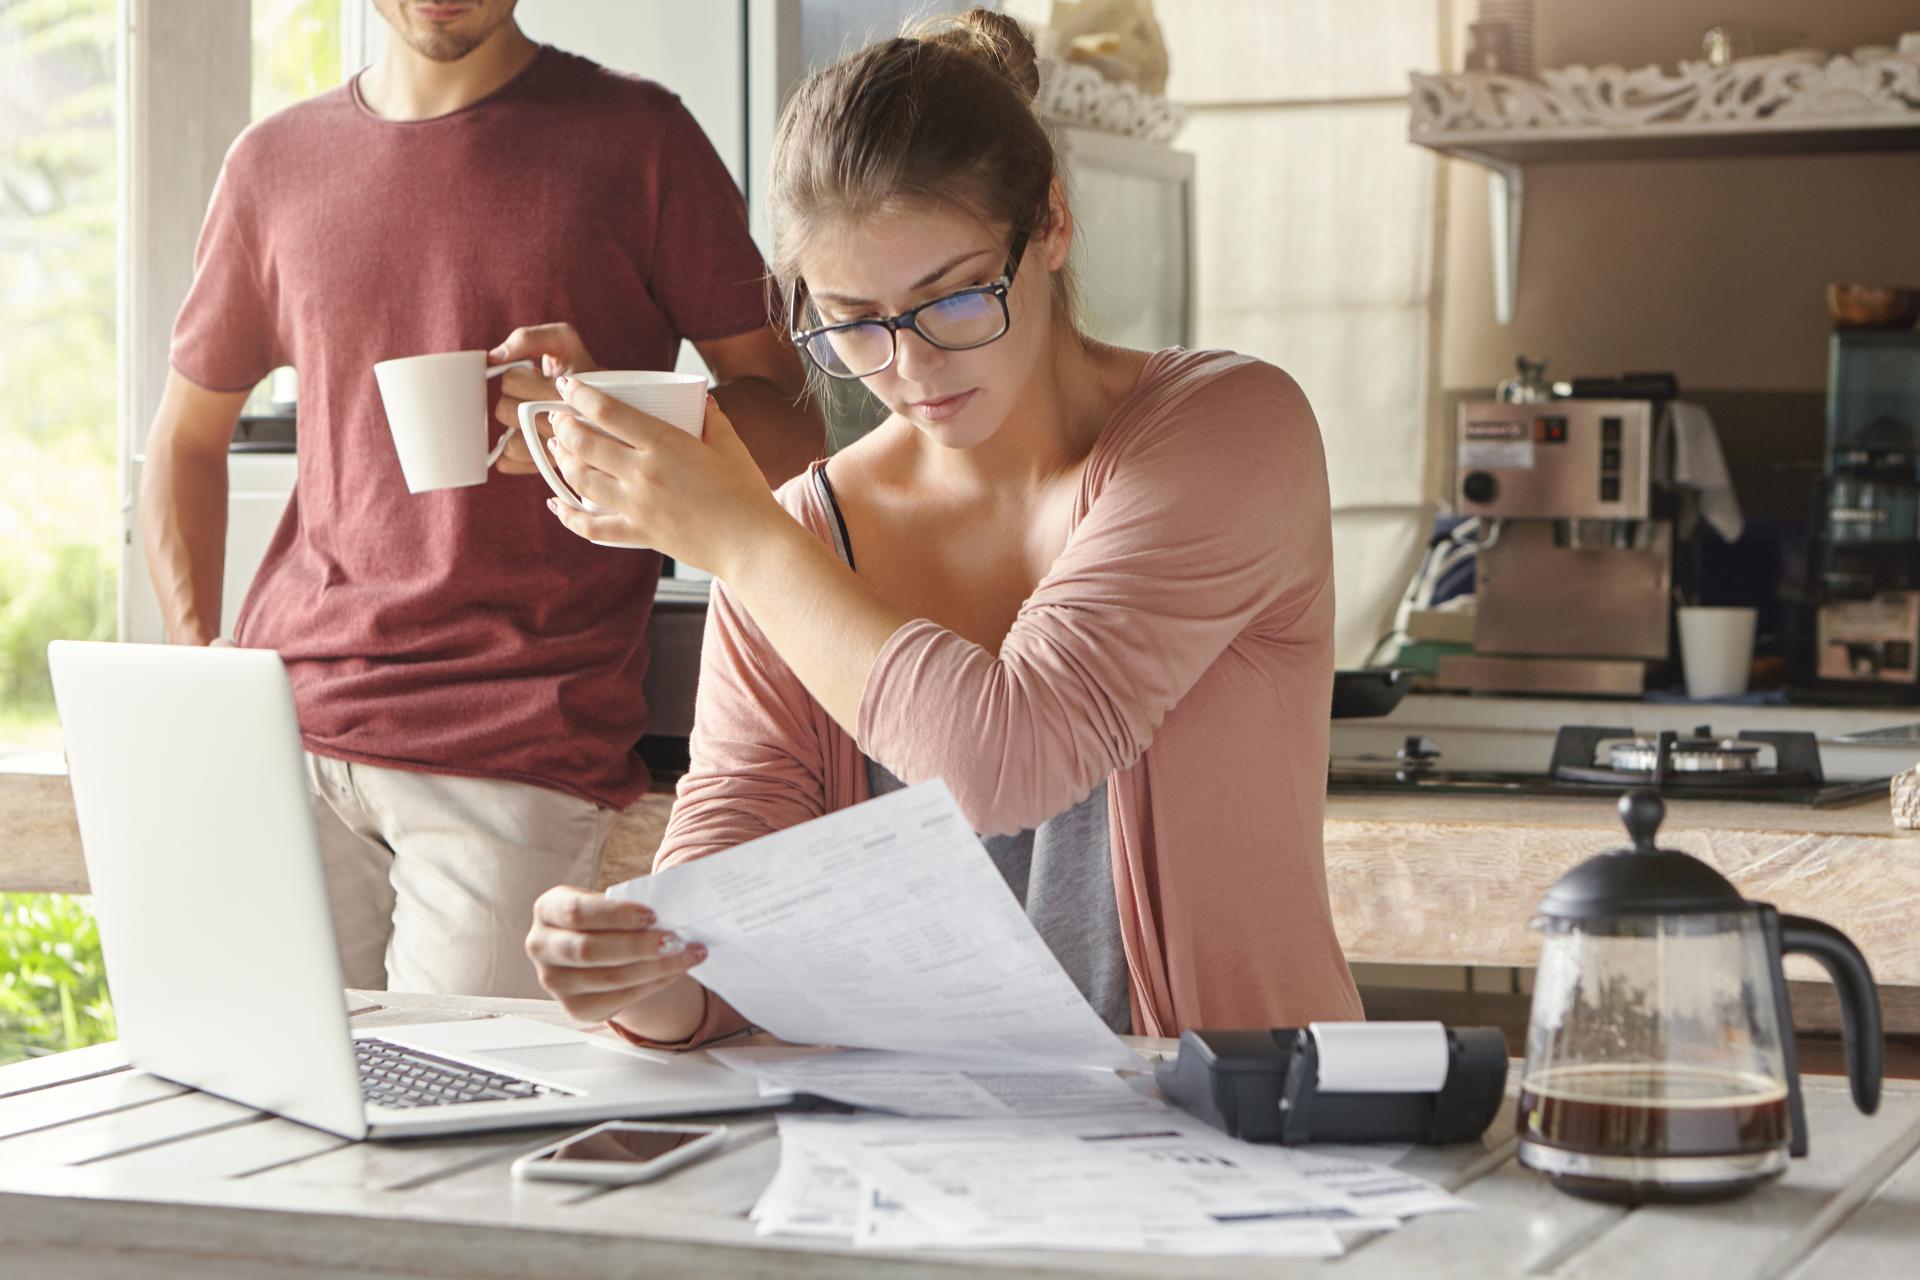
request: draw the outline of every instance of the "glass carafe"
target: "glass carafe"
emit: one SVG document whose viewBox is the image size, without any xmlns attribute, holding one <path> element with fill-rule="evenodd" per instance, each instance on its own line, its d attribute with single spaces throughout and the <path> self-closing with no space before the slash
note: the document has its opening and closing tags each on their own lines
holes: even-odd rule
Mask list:
<svg viewBox="0 0 1920 1280">
<path fill-rule="evenodd" d="M 1536 924 L 1544 934 L 1519 1095 L 1518 1158 L 1571 1193 L 1625 1202 L 1702 1199 L 1737 1194 L 1779 1175 L 1807 1144 L 1781 956 L 1788 951 L 1808 954 L 1828 968 L 1841 1001 L 1854 1099 L 1864 1113 L 1877 1108 L 1881 1071 L 1878 995 L 1866 963 L 1853 943 L 1829 926 L 1746 901 L 1714 868 L 1683 853 L 1657 849 L 1652 842 L 1665 808 L 1654 792 L 1642 790 L 1623 796 L 1620 807 L 1634 846 L 1590 859 L 1566 875 L 1544 897 Z"/>
</svg>

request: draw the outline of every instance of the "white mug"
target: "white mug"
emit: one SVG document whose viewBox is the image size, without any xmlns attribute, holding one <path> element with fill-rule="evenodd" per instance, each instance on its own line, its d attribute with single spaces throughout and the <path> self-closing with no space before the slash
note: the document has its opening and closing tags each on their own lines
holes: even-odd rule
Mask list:
<svg viewBox="0 0 1920 1280">
<path fill-rule="evenodd" d="M 1687 696 L 1694 699 L 1726 698 L 1744 693 L 1747 689 L 1755 639 L 1757 612 L 1755 608 L 1680 606 L 1676 613 Z"/>
<path fill-rule="evenodd" d="M 512 434 L 508 429 L 491 451 L 488 447 L 487 381 L 510 369 L 533 366 L 531 359 L 488 367 L 486 351 L 472 350 L 400 358 L 375 363 L 374 372 L 406 483 L 411 494 L 485 483 L 489 469 Z"/>
<path fill-rule="evenodd" d="M 698 438 L 703 432 L 707 380 L 703 375 L 654 371 L 597 371 L 573 375 L 579 381 L 619 401 Z M 563 401 L 524 402 L 519 408 L 521 431 L 537 467 L 558 499 L 573 510 L 588 514 L 602 514 L 604 509 L 574 493 L 559 474 L 535 425 L 538 415 L 558 411 L 575 412 Z M 603 435 L 608 434 L 582 418 L 583 424 Z"/>
</svg>

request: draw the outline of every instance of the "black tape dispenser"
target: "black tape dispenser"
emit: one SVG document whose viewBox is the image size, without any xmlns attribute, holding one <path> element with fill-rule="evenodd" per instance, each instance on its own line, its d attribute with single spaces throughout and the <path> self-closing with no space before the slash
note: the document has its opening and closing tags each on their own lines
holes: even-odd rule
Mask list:
<svg viewBox="0 0 1920 1280">
<path fill-rule="evenodd" d="M 1379 1142 L 1451 1143 L 1478 1139 L 1498 1112 L 1504 1098 L 1509 1056 L 1500 1030 L 1490 1027 L 1449 1028 L 1438 1022 L 1338 1022 L 1269 1030 L 1183 1032 L 1176 1061 L 1163 1062 L 1156 1073 L 1160 1089 L 1177 1105 L 1231 1135 L 1249 1141 L 1289 1144 Z"/>
</svg>

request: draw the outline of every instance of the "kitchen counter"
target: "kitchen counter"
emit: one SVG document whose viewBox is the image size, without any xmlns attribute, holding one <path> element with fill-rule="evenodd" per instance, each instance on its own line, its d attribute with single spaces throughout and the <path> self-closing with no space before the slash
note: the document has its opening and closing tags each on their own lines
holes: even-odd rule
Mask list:
<svg viewBox="0 0 1920 1280">
<path fill-rule="evenodd" d="M 1622 726 L 1643 734 L 1669 730 L 1685 732 L 1704 724 L 1723 736 L 1745 731 L 1807 731 L 1819 738 L 1822 767 L 1831 780 L 1883 777 L 1906 770 L 1920 760 L 1920 744 L 1839 742 L 1840 736 L 1920 722 L 1920 706 L 1842 707 L 1755 705 L 1744 702 L 1681 702 L 1413 693 L 1386 717 L 1334 720 L 1330 751 L 1336 760 L 1366 755 L 1391 757 L 1407 736 L 1426 736 L 1441 752 L 1439 767 L 1455 770 L 1543 771 L 1550 761 L 1556 731 L 1563 725 Z"/>
<path fill-rule="evenodd" d="M 1343 943 L 1354 961 L 1527 966 L 1537 959 L 1539 939 L 1527 926 L 1544 889 L 1586 856 L 1628 843 L 1611 801 L 1587 798 L 1339 795 L 1328 799 L 1325 834 L 1329 891 Z M 1720 870 L 1749 898 L 1772 902 L 1779 910 L 1821 919 L 1846 933 L 1861 947 L 1882 985 L 1920 987 L 1920 833 L 1893 829 L 1887 799 L 1872 797 L 1831 809 L 1703 801 L 1670 801 L 1658 843 L 1698 856 Z M 1819 980 L 1825 974 L 1810 962 L 1790 957 L 1790 977 Z"/>
<path fill-rule="evenodd" d="M 1324 832 L 1329 890 L 1337 926 L 1350 958 L 1358 962 L 1527 966 L 1537 958 L 1538 938 L 1526 927 L 1542 891 L 1566 869 L 1595 852 L 1620 846 L 1626 839 L 1610 801 L 1583 798 L 1336 795 L 1328 799 Z M 1723 802 L 1673 802 L 1660 841 L 1701 857 L 1725 873 L 1746 895 L 1833 924 L 1858 942 L 1883 985 L 1920 986 L 1920 834 L 1892 828 L 1887 800 L 1875 797 L 1829 810 Z M 66 777 L 0 770 L 0 890 L 85 892 L 85 875 Z M 673 798 L 664 792 L 645 796 L 618 822 L 601 872 L 604 884 L 646 871 Z M 1797 978 L 1819 978 L 1812 964 L 1794 959 L 1789 970 Z"/>
</svg>

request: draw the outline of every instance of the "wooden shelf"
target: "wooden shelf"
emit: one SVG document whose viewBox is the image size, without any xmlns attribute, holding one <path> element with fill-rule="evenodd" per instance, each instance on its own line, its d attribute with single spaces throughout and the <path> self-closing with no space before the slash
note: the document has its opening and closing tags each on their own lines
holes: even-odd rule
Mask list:
<svg viewBox="0 0 1920 1280">
<path fill-rule="evenodd" d="M 1861 122 L 1849 124 L 1811 124 L 1804 121 L 1688 127 L 1645 127 L 1628 131 L 1594 128 L 1523 131 L 1461 131 L 1430 139 L 1417 137 L 1411 140 L 1435 151 L 1491 167 L 1499 165 L 1543 165 L 1598 162 L 1884 152 L 1920 150 L 1920 113 L 1912 120 Z"/>
<path fill-rule="evenodd" d="M 1538 80 L 1494 73 L 1413 76 L 1409 141 L 1482 166 L 1489 172 L 1496 317 L 1502 325 L 1512 321 L 1524 208 L 1525 168 L 1534 166 L 1617 161 L 1680 160 L 1920 150 L 1920 55 L 1897 55 L 1860 62 L 1841 56 L 1823 62 L 1781 56 L 1746 59 L 1723 67 L 1683 62 L 1678 70 L 1568 67 L 1544 71 Z"/>
</svg>

